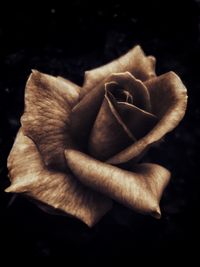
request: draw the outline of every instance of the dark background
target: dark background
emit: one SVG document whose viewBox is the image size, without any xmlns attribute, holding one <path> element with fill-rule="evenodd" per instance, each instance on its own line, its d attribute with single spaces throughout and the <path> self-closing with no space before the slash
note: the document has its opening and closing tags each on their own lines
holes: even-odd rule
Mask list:
<svg viewBox="0 0 200 267">
<path fill-rule="evenodd" d="M 0 8 L 0 191 L 0 259 L 6 258 L 7 262 L 14 260 L 18 263 L 25 263 L 27 257 L 31 262 L 38 259 L 45 261 L 52 259 L 58 260 L 64 258 L 64 264 L 71 266 L 77 263 L 94 266 L 109 263 L 122 262 L 125 267 L 130 259 L 130 266 L 137 266 L 136 261 L 151 260 L 161 266 L 168 261 L 172 265 L 176 259 L 179 263 L 187 260 L 191 263 L 198 258 L 199 241 L 198 237 L 199 229 L 198 223 L 199 203 L 199 171 L 198 158 L 200 129 L 199 125 L 200 113 L 199 97 L 200 23 L 200 1 L 146 1 L 142 0 L 124 1 L 79 1 L 75 0 L 61 5 L 49 3 L 44 7 L 34 2 L 29 1 L 21 6 L 8 5 Z M 161 147 L 150 151 L 149 158 L 154 162 L 161 163 L 172 171 L 172 179 L 165 193 L 161 202 L 163 217 L 159 220 L 137 214 L 117 204 L 94 228 L 90 229 L 82 223 L 74 219 L 57 216 L 52 216 L 44 213 L 26 199 L 19 197 L 14 199 L 12 195 L 4 193 L 4 189 L 10 184 L 7 178 L 6 160 L 14 140 L 15 135 L 20 125 L 19 120 L 23 110 L 23 99 L 25 82 L 32 68 L 54 75 L 61 75 L 81 84 L 83 80 L 84 70 L 98 66 L 115 58 L 132 48 L 136 44 L 141 44 L 146 54 L 153 54 L 157 59 L 157 74 L 173 70 L 180 76 L 188 89 L 189 101 L 187 112 L 184 119 L 176 130 L 169 134 Z"/>
</svg>

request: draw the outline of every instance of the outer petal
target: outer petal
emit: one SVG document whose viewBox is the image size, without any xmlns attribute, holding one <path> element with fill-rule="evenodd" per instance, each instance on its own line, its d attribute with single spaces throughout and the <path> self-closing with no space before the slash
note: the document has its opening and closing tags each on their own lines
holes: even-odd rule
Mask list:
<svg viewBox="0 0 200 267">
<path fill-rule="evenodd" d="M 152 106 L 152 111 L 159 119 L 159 121 L 153 129 L 145 136 L 132 145 L 108 160 L 107 162 L 113 164 L 117 164 L 121 163 L 126 162 L 132 159 L 136 159 L 150 146 L 154 143 L 161 139 L 164 135 L 172 130 L 177 126 L 184 116 L 187 104 L 187 91 L 185 87 L 178 76 L 174 72 L 170 72 L 150 80 L 145 83 L 149 90 Z"/>
<path fill-rule="evenodd" d="M 22 131 L 19 131 L 14 145 L 8 159 L 8 163 L 9 175 L 12 183 L 11 186 L 6 189 L 7 192 L 23 193 L 41 202 L 49 205 L 57 210 L 62 211 L 83 221 L 89 226 L 94 225 L 111 207 L 111 201 L 105 197 L 97 193 L 92 191 L 81 184 L 71 175 L 47 170 L 43 163 L 36 147 L 32 141 L 27 137 L 23 135 Z"/>
<path fill-rule="evenodd" d="M 83 184 L 106 195 L 130 208 L 138 211 L 142 213 L 149 213 L 158 219 L 160 216 L 159 202 L 163 191 L 169 181 L 170 175 L 169 171 L 159 165 L 153 164 L 142 164 L 135 168 L 133 172 L 126 171 L 105 163 L 96 160 L 78 151 L 69 149 L 65 151 L 66 158 L 68 165 L 71 170 Z"/>
<path fill-rule="evenodd" d="M 143 51 L 139 45 L 138 45 L 133 48 L 127 53 L 119 58 L 103 66 L 91 70 L 86 72 L 85 75 L 85 79 L 83 87 L 83 89 L 81 92 L 81 97 L 82 97 L 86 94 L 92 89 L 100 82 L 111 74 L 114 73 L 125 72 L 127 71 L 134 75 L 137 79 L 139 79 L 143 81 L 147 80 L 155 76 L 155 58 L 151 56 L 146 56 Z"/>
<path fill-rule="evenodd" d="M 28 80 L 25 93 L 25 112 L 21 120 L 24 134 L 31 138 L 34 141 L 38 148 L 46 165 L 61 170 L 65 169 L 66 167 L 64 156 L 64 148 L 73 146 L 71 138 L 69 134 L 69 115 L 73 106 L 78 102 L 79 96 L 79 87 L 63 78 L 59 77 L 58 78 L 35 71 L 33 71 Z"/>
</svg>

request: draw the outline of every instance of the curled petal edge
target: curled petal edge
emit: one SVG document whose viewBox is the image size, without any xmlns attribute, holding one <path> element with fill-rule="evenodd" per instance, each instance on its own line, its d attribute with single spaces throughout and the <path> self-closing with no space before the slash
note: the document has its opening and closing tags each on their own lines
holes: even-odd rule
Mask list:
<svg viewBox="0 0 200 267">
<path fill-rule="evenodd" d="M 180 78 L 173 72 L 169 72 L 158 77 L 154 78 L 150 80 L 145 83 L 150 93 L 151 102 L 153 102 L 152 109 L 157 105 L 156 111 L 153 113 L 158 116 L 159 120 L 155 126 L 149 133 L 139 140 L 119 153 L 107 160 L 107 163 L 114 164 L 119 164 L 133 160 L 137 160 L 140 156 L 146 150 L 155 143 L 156 143 L 166 134 L 174 129 L 180 122 L 184 116 L 186 110 L 187 104 L 187 89 L 183 84 Z M 165 93 L 166 95 L 166 101 L 163 106 L 161 102 L 165 100 Z M 158 95 L 162 100 L 159 104 Z"/>
</svg>

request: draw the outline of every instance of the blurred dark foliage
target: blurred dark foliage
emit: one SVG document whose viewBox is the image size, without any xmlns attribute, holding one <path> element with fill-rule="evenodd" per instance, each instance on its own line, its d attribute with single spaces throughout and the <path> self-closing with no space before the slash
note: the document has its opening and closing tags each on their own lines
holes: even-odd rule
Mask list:
<svg viewBox="0 0 200 267">
<path fill-rule="evenodd" d="M 8 7 L 0 7 L 0 191 L 0 261 L 4 255 L 8 263 L 13 260 L 22 264 L 27 262 L 27 257 L 31 263 L 37 259 L 45 261 L 52 259 L 64 259 L 65 265 L 71 266 L 77 264 L 92 266 L 120 263 L 127 267 L 128 260 L 133 267 L 137 259 L 151 261 L 161 265 L 169 261 L 171 265 L 176 260 L 180 262 L 188 260 L 191 264 L 198 256 L 195 242 L 199 243 L 198 235 L 199 231 L 198 219 L 200 190 L 198 162 L 200 131 L 199 67 L 200 53 L 200 1 L 155 1 L 133 0 L 128 2 L 124 1 L 80 1 L 74 0 L 65 2 L 62 6 L 55 3 L 43 5 L 27 1 L 22 5 L 13 6 L 10 2 Z M 163 216 L 161 220 L 156 220 L 146 216 L 139 215 L 117 204 L 112 211 L 103 218 L 94 228 L 90 229 L 82 223 L 73 219 L 45 214 L 26 199 L 4 193 L 4 189 L 9 185 L 6 166 L 6 160 L 13 143 L 17 131 L 20 125 L 20 117 L 23 111 L 25 82 L 32 68 L 54 75 L 61 75 L 72 80 L 78 84 L 82 84 L 85 70 L 101 65 L 119 56 L 135 45 L 140 43 L 147 54 L 153 54 L 157 59 L 157 74 L 173 70 L 180 76 L 188 89 L 189 102 L 186 116 L 176 130 L 168 135 L 161 147 L 152 149 L 148 155 L 152 162 L 158 162 L 170 169 L 172 173 L 172 180 L 165 193 L 161 203 Z"/>
</svg>

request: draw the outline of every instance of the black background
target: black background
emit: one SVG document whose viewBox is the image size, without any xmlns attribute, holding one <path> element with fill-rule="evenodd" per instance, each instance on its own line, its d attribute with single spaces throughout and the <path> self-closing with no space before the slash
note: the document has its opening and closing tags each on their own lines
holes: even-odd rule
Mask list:
<svg viewBox="0 0 200 267">
<path fill-rule="evenodd" d="M 200 130 L 199 126 L 200 112 L 199 99 L 200 19 L 200 1 L 146 1 L 142 0 L 124 1 L 79 1 L 75 0 L 61 5 L 50 3 L 45 6 L 28 1 L 20 6 L 9 5 L 0 9 L 0 191 L 0 246 L 1 260 L 4 255 L 8 263 L 13 260 L 22 264 L 28 258 L 31 262 L 38 259 L 46 261 L 53 258 L 57 260 L 64 258 L 64 264 L 71 266 L 77 263 L 94 266 L 108 263 L 122 262 L 126 267 L 129 260 L 131 266 L 136 265 L 136 261 L 145 259 L 161 265 L 168 262 L 172 265 L 176 259 L 179 263 L 188 259 L 191 265 L 198 256 L 198 241 L 199 185 L 198 157 Z M 90 229 L 82 223 L 74 219 L 57 216 L 52 216 L 44 213 L 26 199 L 19 197 L 15 198 L 10 194 L 4 193 L 4 189 L 10 184 L 7 178 L 6 160 L 18 129 L 20 125 L 19 120 L 23 110 L 23 99 L 25 82 L 32 68 L 54 75 L 61 75 L 79 84 L 83 81 L 84 70 L 98 66 L 115 58 L 132 48 L 136 44 L 140 44 L 146 53 L 157 57 L 157 74 L 173 70 L 180 76 L 188 89 L 189 101 L 187 112 L 184 119 L 175 131 L 169 134 L 160 148 L 152 149 L 149 154 L 151 161 L 161 163 L 172 171 L 172 179 L 163 197 L 161 204 L 163 216 L 161 220 L 156 220 L 146 216 L 139 215 L 117 204 L 94 228 Z"/>
</svg>

